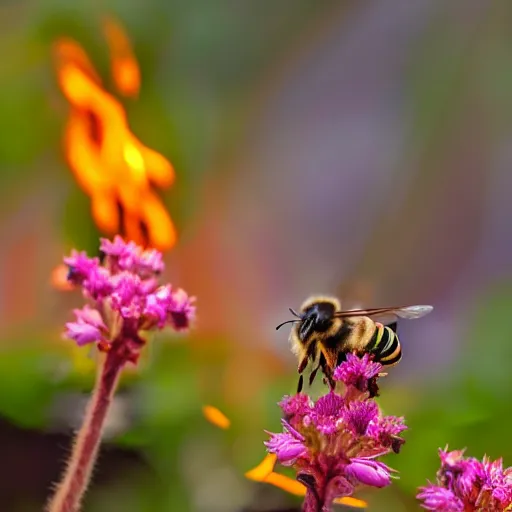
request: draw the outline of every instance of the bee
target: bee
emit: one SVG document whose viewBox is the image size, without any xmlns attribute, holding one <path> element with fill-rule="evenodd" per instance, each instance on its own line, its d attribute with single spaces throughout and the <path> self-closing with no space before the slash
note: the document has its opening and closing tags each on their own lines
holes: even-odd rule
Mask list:
<svg viewBox="0 0 512 512">
<path fill-rule="evenodd" d="M 338 299 L 331 297 L 311 297 L 302 304 L 299 314 L 290 308 L 290 312 L 297 318 L 282 323 L 275 328 L 278 329 L 287 323 L 294 323 L 289 337 L 292 349 L 299 359 L 298 371 L 299 377 L 297 392 L 301 392 L 303 385 L 303 373 L 310 361 L 316 365 L 309 376 L 309 385 L 313 382 L 320 368 L 329 384 L 334 387 L 332 376 L 334 369 L 346 359 L 347 352 L 362 355 L 366 353 L 373 355 L 373 360 L 385 366 L 397 365 L 402 356 L 401 345 L 396 332 L 397 318 L 414 319 L 419 318 L 431 312 L 434 307 L 427 305 L 419 305 L 400 307 L 388 307 L 368 309 L 342 310 Z M 377 322 L 372 317 L 391 317 L 391 321 L 385 324 Z"/>
</svg>

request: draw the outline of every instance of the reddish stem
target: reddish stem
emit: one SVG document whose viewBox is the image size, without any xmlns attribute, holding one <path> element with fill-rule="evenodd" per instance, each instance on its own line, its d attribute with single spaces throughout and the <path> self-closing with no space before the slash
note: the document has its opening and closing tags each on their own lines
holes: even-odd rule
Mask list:
<svg viewBox="0 0 512 512">
<path fill-rule="evenodd" d="M 312 490 L 308 488 L 306 494 L 303 504 L 302 508 L 302 512 L 322 512 L 322 508 L 319 499 L 318 495 Z"/>
<path fill-rule="evenodd" d="M 114 351 L 109 351 L 99 372 L 94 390 L 87 409 L 83 424 L 76 437 L 72 453 L 66 472 L 46 508 L 47 512 L 78 512 L 81 501 L 89 483 L 92 469 L 94 465 L 100 443 L 104 424 L 117 384 L 120 373 L 125 361 Z"/>
</svg>

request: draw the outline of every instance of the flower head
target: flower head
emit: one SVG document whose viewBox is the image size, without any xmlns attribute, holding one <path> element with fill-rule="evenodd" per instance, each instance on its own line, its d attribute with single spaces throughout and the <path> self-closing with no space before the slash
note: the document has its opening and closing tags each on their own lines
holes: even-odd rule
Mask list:
<svg viewBox="0 0 512 512">
<path fill-rule="evenodd" d="M 80 346 L 91 343 L 101 341 L 107 332 L 107 328 L 101 316 L 97 310 L 93 309 L 87 305 L 82 309 L 75 309 L 74 313 L 76 317 L 76 321 L 67 323 L 66 326 L 65 337 L 75 340 L 78 345 Z"/>
<path fill-rule="evenodd" d="M 418 499 L 423 501 L 422 505 L 426 510 L 437 511 L 459 512 L 467 510 L 497 512 L 508 510 L 512 507 L 512 481 L 509 477 L 512 468 L 503 469 L 502 460 L 490 461 L 486 456 L 481 463 L 478 459 L 464 456 L 464 450 L 450 451 L 445 450 L 439 450 L 441 462 L 441 467 L 437 474 L 437 484 L 420 488 Z"/>
<path fill-rule="evenodd" d="M 83 252 L 74 251 L 64 261 L 69 267 L 68 280 L 74 284 L 82 287 L 83 294 L 92 305 L 87 305 L 81 310 L 75 310 L 76 321 L 66 324 L 65 337 L 75 340 L 78 345 L 96 343 L 100 350 L 116 349 L 124 359 L 135 362 L 145 341 L 141 335 L 142 331 L 161 329 L 168 325 L 177 331 L 187 329 L 195 314 L 194 298 L 189 297 L 182 289 L 175 289 L 170 285 L 159 286 L 157 276 L 164 268 L 161 252 L 154 250 L 145 250 L 131 242 L 126 242 L 118 235 L 113 242 L 102 238 L 100 248 L 104 256 L 103 263 L 97 258 L 90 258 Z"/>
<path fill-rule="evenodd" d="M 103 254 L 105 254 L 111 267 L 136 273 L 142 277 L 148 277 L 152 275 L 161 273 L 164 269 L 164 265 L 161 253 L 154 249 L 149 249 L 145 250 L 137 245 L 133 242 L 125 242 L 120 236 L 116 236 L 112 242 L 106 239 L 101 239 L 100 249 Z"/>
<path fill-rule="evenodd" d="M 270 440 L 265 443 L 266 446 L 269 452 L 276 454 L 283 465 L 290 465 L 296 462 L 298 458 L 302 457 L 306 455 L 307 450 L 304 444 L 304 437 L 283 419 L 282 423 L 285 430 L 283 433 L 273 434 Z"/>
<path fill-rule="evenodd" d="M 279 404 L 285 417 L 283 421 L 284 429 L 283 433 L 270 433 L 270 438 L 265 444 L 269 453 L 274 453 L 281 464 L 291 466 L 297 471 L 297 479 L 307 487 L 308 491 L 303 510 L 319 510 L 324 506 L 326 511 L 336 498 L 350 495 L 360 486 L 384 487 L 391 483 L 391 469 L 376 458 L 393 451 L 392 437 L 404 442 L 398 435 L 406 428 L 401 418 L 383 416 L 376 402 L 370 397 L 371 393 L 367 383 L 369 379 L 376 379 L 381 366 L 365 356 L 361 359 L 354 355 L 350 355 L 334 372 L 335 379 L 345 382 L 345 388 L 342 394 L 332 389 L 314 403 L 305 393 L 285 397 Z"/>
<path fill-rule="evenodd" d="M 345 470 L 347 476 L 362 484 L 375 487 L 385 487 L 391 483 L 390 468 L 381 462 L 366 458 L 354 458 L 347 466 Z"/>
<path fill-rule="evenodd" d="M 329 393 L 319 398 L 314 405 L 310 414 L 311 421 L 314 427 L 317 431 L 327 435 L 336 433 L 338 429 L 338 423 L 343 420 L 342 410 L 344 409 L 345 405 L 343 398 L 331 390 Z"/>
<path fill-rule="evenodd" d="M 376 391 L 372 392 L 372 381 L 375 381 L 382 367 L 380 363 L 374 362 L 369 354 L 365 354 L 362 358 L 349 353 L 344 363 L 337 367 L 333 374 L 334 381 L 343 381 L 347 387 L 351 386 L 361 392 L 369 391 L 374 397 L 377 393 Z"/>
<path fill-rule="evenodd" d="M 443 487 L 432 485 L 430 485 L 419 489 L 421 491 L 418 495 L 418 499 L 423 500 L 422 506 L 427 510 L 433 511 L 456 512 L 464 512 L 464 504 L 453 492 Z"/>
<path fill-rule="evenodd" d="M 73 249 L 69 257 L 64 258 L 64 262 L 68 267 L 68 281 L 74 284 L 82 284 L 85 279 L 88 278 L 91 272 L 98 268 L 99 264 L 99 258 L 89 258 L 84 251 L 80 252 Z"/>
</svg>

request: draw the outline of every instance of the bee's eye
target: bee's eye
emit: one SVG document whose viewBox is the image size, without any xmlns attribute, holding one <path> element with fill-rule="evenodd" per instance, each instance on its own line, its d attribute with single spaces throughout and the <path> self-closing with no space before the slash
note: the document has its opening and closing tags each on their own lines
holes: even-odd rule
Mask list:
<svg viewBox="0 0 512 512">
<path fill-rule="evenodd" d="M 313 327 L 315 320 L 313 317 L 309 317 L 305 319 L 304 319 L 300 325 L 299 334 L 302 339 L 305 339 L 310 333 L 313 328 Z"/>
<path fill-rule="evenodd" d="M 319 320 L 330 319 L 334 313 L 335 309 L 334 310 L 334 305 L 328 302 L 322 302 L 317 304 L 316 309 L 317 315 L 319 319 Z"/>
</svg>

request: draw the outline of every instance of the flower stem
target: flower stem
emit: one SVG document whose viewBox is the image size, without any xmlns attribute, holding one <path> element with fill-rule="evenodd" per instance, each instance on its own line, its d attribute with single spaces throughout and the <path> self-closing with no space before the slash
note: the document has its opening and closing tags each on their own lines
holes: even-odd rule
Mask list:
<svg viewBox="0 0 512 512">
<path fill-rule="evenodd" d="M 320 502 L 318 494 L 316 493 L 314 489 L 307 488 L 306 495 L 303 503 L 302 512 L 323 512 L 324 510 Z"/>
<path fill-rule="evenodd" d="M 64 475 L 53 496 L 46 507 L 47 512 L 78 512 L 81 501 L 89 483 L 92 469 L 94 465 L 101 440 L 102 431 L 124 362 L 115 351 L 108 352 L 100 369 L 92 396 L 88 405 L 83 424 L 77 434 L 74 444 L 71 457 Z"/>
</svg>

